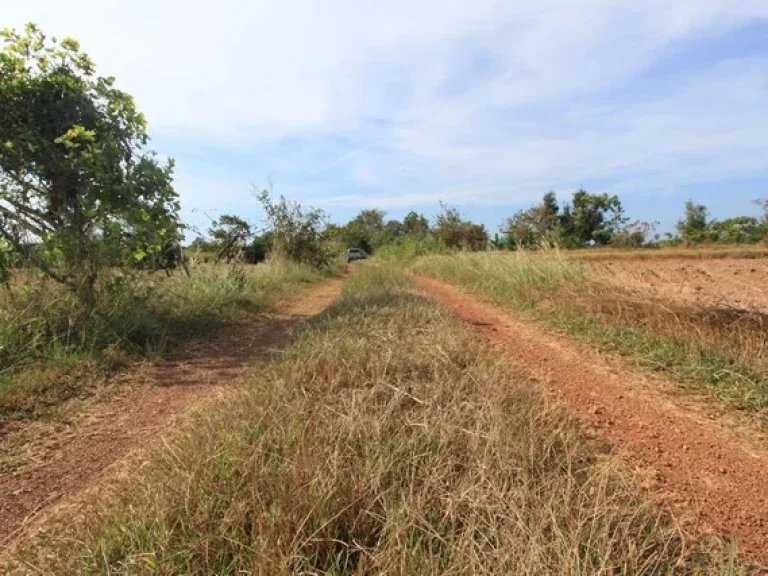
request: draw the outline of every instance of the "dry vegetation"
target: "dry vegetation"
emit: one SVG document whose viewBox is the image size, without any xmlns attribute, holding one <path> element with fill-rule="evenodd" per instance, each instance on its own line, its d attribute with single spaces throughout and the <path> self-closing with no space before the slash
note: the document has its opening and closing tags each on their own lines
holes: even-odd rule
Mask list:
<svg viewBox="0 0 768 576">
<path fill-rule="evenodd" d="M 217 404 L 153 452 L 149 464 L 84 513 L 81 521 L 25 550 L 25 567 L 60 573 L 134 573 L 491 574 L 589 574 L 722 573 L 738 571 L 722 545 L 712 539 L 694 538 L 655 506 L 644 500 L 631 480 L 601 446 L 585 439 L 565 411 L 551 404 L 458 321 L 407 288 L 402 277 L 378 267 L 352 277 L 343 300 L 303 331 L 286 355 L 250 376 L 242 389 Z"/>
<path fill-rule="evenodd" d="M 614 351 L 627 356 L 642 368 L 660 372 L 688 386 L 703 387 L 719 398 L 740 409 L 750 410 L 765 424 L 768 417 L 768 360 L 766 353 L 768 317 L 759 311 L 730 306 L 667 299 L 595 273 L 591 267 L 556 252 L 533 254 L 475 254 L 425 257 L 414 264 L 414 270 L 465 286 L 501 304 L 523 310 L 604 350 Z"/>
<path fill-rule="evenodd" d="M 233 314 L 262 310 L 301 284 L 318 280 L 324 275 L 305 266 L 279 262 L 255 266 L 229 265 L 196 265 L 189 277 L 179 270 L 171 274 L 141 272 L 133 275 L 112 277 L 100 287 L 99 306 L 88 313 L 70 291 L 32 271 L 19 271 L 9 289 L 0 289 L 0 433 L 5 422 L 48 415 L 69 398 L 85 393 L 93 385 L 103 380 L 104 373 L 140 356 L 155 356 L 177 346 L 188 336 L 218 329 L 226 325 Z"/>
</svg>

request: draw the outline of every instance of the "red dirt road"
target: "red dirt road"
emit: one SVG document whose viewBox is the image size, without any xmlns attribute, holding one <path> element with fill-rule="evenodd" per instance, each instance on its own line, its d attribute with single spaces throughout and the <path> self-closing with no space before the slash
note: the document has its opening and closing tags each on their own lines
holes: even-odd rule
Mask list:
<svg viewBox="0 0 768 576">
<path fill-rule="evenodd" d="M 186 411 L 238 379 L 249 364 L 285 342 L 289 328 L 321 312 L 342 293 L 343 279 L 332 279 L 304 289 L 294 298 L 280 305 L 271 313 L 253 316 L 211 339 L 190 342 L 183 360 L 165 362 L 138 376 L 143 378 L 118 397 L 95 406 L 66 437 L 53 438 L 47 443 L 57 445 L 57 449 L 40 464 L 26 466 L 16 473 L 0 476 L 0 549 L 11 545 L 28 526 L 36 524 L 58 503 L 71 499 L 97 484 L 109 469 L 155 438 Z"/>
<path fill-rule="evenodd" d="M 629 372 L 617 375 L 597 356 L 579 354 L 579 348 L 565 338 L 546 334 L 535 326 L 525 322 L 456 288 L 432 279 L 418 278 L 420 287 L 467 322 L 475 326 L 490 341 L 570 405 L 579 416 L 595 425 L 601 435 L 617 445 L 623 457 L 647 471 L 655 472 L 655 487 L 672 495 L 677 503 L 699 514 L 703 520 L 721 534 L 734 536 L 738 540 L 739 551 L 768 566 L 768 454 L 744 442 L 736 442 L 715 425 L 702 419 L 631 382 L 636 376 Z"/>
</svg>

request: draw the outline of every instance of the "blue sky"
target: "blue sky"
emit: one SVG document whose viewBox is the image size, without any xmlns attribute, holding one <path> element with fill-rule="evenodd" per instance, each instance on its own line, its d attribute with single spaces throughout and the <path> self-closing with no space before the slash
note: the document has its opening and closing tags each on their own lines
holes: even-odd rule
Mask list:
<svg viewBox="0 0 768 576">
<path fill-rule="evenodd" d="M 335 220 L 345 220 L 363 208 L 378 207 L 399 218 L 413 208 L 433 216 L 441 199 L 496 231 L 502 219 L 554 189 L 564 198 L 577 187 L 619 194 L 632 218 L 662 221 L 662 230 L 670 230 L 688 197 L 708 205 L 715 218 L 757 212 L 750 200 L 768 196 L 768 3 L 764 0 L 529 1 L 499 0 L 302 0 L 136 1 L 132 2 L 28 0 L 3 7 L 3 25 L 19 26 L 32 19 L 51 35 L 77 37 L 105 75 L 114 75 L 148 117 L 155 150 L 177 160 L 177 186 L 187 220 L 201 227 L 221 213 L 239 213 L 258 223 L 261 215 L 248 189 L 273 183 L 276 192 L 325 209 Z"/>
</svg>

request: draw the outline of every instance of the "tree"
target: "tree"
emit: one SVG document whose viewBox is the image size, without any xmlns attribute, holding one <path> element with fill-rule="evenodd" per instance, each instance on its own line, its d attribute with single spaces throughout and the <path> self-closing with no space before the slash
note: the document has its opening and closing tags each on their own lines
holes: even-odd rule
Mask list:
<svg viewBox="0 0 768 576">
<path fill-rule="evenodd" d="M 577 237 L 574 217 L 572 208 L 570 204 L 566 203 L 563 207 L 558 218 L 558 223 L 553 231 L 552 238 L 555 243 L 565 248 L 575 248 L 579 247 L 579 241 Z"/>
<path fill-rule="evenodd" d="M 550 191 L 544 195 L 542 202 L 526 210 L 520 210 L 504 222 L 500 228 L 507 237 L 507 241 L 511 249 L 526 248 L 536 248 L 544 241 L 552 241 L 559 222 L 560 209 L 555 192 Z"/>
<path fill-rule="evenodd" d="M 685 207 L 685 214 L 683 219 L 678 221 L 676 227 L 680 235 L 685 242 L 690 244 L 704 242 L 707 238 L 707 230 L 709 226 L 708 213 L 707 209 L 705 205 L 697 205 L 691 200 L 687 200 Z"/>
<path fill-rule="evenodd" d="M 95 284 L 100 273 L 109 267 L 151 262 L 163 258 L 169 245 L 180 241 L 179 203 L 172 186 L 173 161 L 161 165 L 152 152 L 147 151 L 146 123 L 130 95 L 114 88 L 114 78 L 97 77 L 93 63 L 80 49 L 75 39 L 50 40 L 33 24 L 28 24 L 22 34 L 8 29 L 1 33 L 6 45 L 0 55 L 0 233 L 6 244 L 49 277 L 71 288 L 90 309 L 95 304 Z M 38 249 L 27 249 L 34 243 Z"/>
<path fill-rule="evenodd" d="M 484 225 L 473 223 L 462 219 L 458 209 L 441 203 L 442 212 L 437 217 L 435 232 L 437 236 L 447 248 L 476 251 L 485 249 L 488 245 L 489 237 Z"/>
<path fill-rule="evenodd" d="M 255 193 L 257 199 L 262 205 L 265 211 L 269 222 L 271 234 L 271 253 L 273 257 L 280 258 L 299 263 L 304 263 L 316 268 L 322 268 L 330 262 L 331 256 L 324 244 L 324 232 L 327 224 L 325 215 L 322 210 L 312 208 L 306 209 L 297 202 L 288 200 L 282 196 L 277 200 L 273 200 L 271 190 L 268 189 Z"/>
<path fill-rule="evenodd" d="M 403 220 L 403 233 L 422 240 L 428 236 L 430 232 L 430 227 L 427 218 L 420 214 L 414 211 L 410 211 Z"/>
<path fill-rule="evenodd" d="M 216 241 L 218 250 L 217 256 L 217 260 L 224 258 L 229 261 L 241 256 L 248 242 L 253 236 L 253 231 L 251 225 L 246 221 L 238 216 L 230 215 L 222 215 L 218 221 L 214 221 L 212 226 L 209 230 L 210 236 Z"/>
<path fill-rule="evenodd" d="M 395 242 L 404 235 L 404 226 L 399 220 L 388 220 L 383 229 L 376 239 L 376 247 L 393 243 Z"/>
<path fill-rule="evenodd" d="M 343 238 L 347 248 L 360 248 L 369 253 L 373 252 L 375 248 L 381 245 L 385 239 L 384 233 L 385 227 L 384 219 L 386 215 L 384 211 L 373 209 L 363 210 L 344 227 Z"/>
<path fill-rule="evenodd" d="M 745 216 L 710 222 L 707 226 L 706 238 L 711 241 L 718 243 L 731 244 L 754 244 L 763 240 L 765 236 L 765 227 L 757 218 Z"/>
<path fill-rule="evenodd" d="M 245 248 L 244 253 L 245 260 L 249 263 L 254 264 L 260 263 L 266 260 L 272 249 L 274 235 L 272 231 L 268 231 L 263 234 L 256 236 L 250 244 Z"/>
<path fill-rule="evenodd" d="M 592 194 L 582 189 L 574 193 L 572 206 L 569 210 L 569 216 L 570 222 L 563 222 L 563 232 L 574 243 L 578 246 L 593 244 L 604 246 L 609 244 L 612 238 L 627 221 L 621 202 L 616 195 L 610 196 L 606 193 L 600 194 Z"/>
<path fill-rule="evenodd" d="M 553 228 L 557 223 L 559 211 L 559 205 L 557 201 L 556 192 L 550 191 L 544 195 L 541 207 L 542 216 L 542 220 L 548 225 L 549 229 Z"/>
<path fill-rule="evenodd" d="M 536 218 L 536 213 L 533 208 L 528 210 L 520 210 L 502 224 L 501 230 L 507 237 L 509 248 L 514 250 L 532 248 L 538 246 L 540 240 Z"/>
</svg>

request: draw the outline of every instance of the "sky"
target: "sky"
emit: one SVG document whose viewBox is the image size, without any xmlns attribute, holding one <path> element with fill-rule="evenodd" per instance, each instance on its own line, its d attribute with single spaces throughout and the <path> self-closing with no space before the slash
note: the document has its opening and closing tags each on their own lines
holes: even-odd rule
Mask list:
<svg viewBox="0 0 768 576">
<path fill-rule="evenodd" d="M 363 208 L 378 208 L 399 219 L 412 209 L 434 216 L 442 200 L 495 232 L 503 219 L 553 189 L 564 200 L 577 188 L 619 194 L 631 218 L 661 222 L 661 230 L 671 230 L 688 198 L 707 205 L 715 218 L 759 212 L 750 200 L 768 196 L 768 0 L 527 0 L 183 0 L 24 0 L 0 0 L 0 26 L 20 27 L 32 20 L 51 36 L 75 36 L 104 76 L 116 76 L 118 87 L 132 94 L 148 119 L 153 149 L 176 160 L 176 187 L 181 196 L 184 219 L 201 230 L 222 213 L 237 213 L 259 224 L 262 216 L 250 190 L 272 185 L 276 193 L 325 210 L 335 221 L 345 221 Z"/>
</svg>

